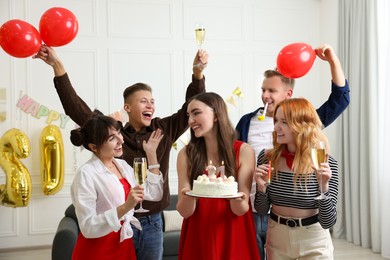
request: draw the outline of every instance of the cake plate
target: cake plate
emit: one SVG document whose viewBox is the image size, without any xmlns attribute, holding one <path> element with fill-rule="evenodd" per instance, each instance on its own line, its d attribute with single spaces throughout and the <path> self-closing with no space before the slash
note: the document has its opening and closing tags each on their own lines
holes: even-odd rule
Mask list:
<svg viewBox="0 0 390 260">
<path fill-rule="evenodd" d="M 203 198 L 221 198 L 228 199 L 239 198 L 243 196 L 243 192 L 239 192 L 235 194 L 231 195 L 225 195 L 221 196 L 213 195 L 206 195 L 196 194 L 192 192 L 194 191 L 188 191 L 184 194 L 194 197 Z"/>
</svg>

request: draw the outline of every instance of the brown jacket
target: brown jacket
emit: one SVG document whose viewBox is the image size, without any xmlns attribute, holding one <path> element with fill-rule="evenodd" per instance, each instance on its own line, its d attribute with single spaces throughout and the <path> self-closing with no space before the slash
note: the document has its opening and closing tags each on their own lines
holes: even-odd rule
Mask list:
<svg viewBox="0 0 390 260">
<path fill-rule="evenodd" d="M 148 140 L 153 130 L 160 128 L 164 136 L 159 145 L 157 151 L 157 157 L 164 180 L 164 193 L 161 201 L 157 202 L 143 201 L 143 207 L 150 210 L 148 213 L 144 213 L 143 215 L 153 214 L 161 211 L 168 206 L 170 194 L 168 177 L 169 173 L 169 162 L 170 152 L 172 145 L 188 128 L 187 103 L 185 102 L 177 112 L 169 116 L 162 118 L 153 118 L 150 127 L 146 127 L 137 132 L 128 122 L 121 131 L 124 138 L 123 151 L 123 159 L 132 166 L 134 157 L 146 157 L 142 144 L 144 140 Z M 64 109 L 66 114 L 76 123 L 81 126 L 90 116 L 92 111 L 84 101 L 78 96 L 73 87 L 67 73 L 62 76 L 54 78 L 54 83 Z M 186 93 L 186 100 L 197 94 L 205 91 L 205 78 L 198 80 L 192 76 L 192 81 L 188 87 Z"/>
</svg>

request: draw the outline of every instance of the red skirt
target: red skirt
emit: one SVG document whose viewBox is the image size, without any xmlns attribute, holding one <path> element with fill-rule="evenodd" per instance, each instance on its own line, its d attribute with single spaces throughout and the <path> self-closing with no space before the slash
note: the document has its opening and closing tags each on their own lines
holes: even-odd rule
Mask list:
<svg viewBox="0 0 390 260">
<path fill-rule="evenodd" d="M 132 238 L 120 242 L 120 230 L 117 232 L 112 232 L 107 235 L 103 237 L 90 239 L 84 237 L 80 231 L 73 253 L 72 258 L 74 260 L 87 260 L 85 259 L 104 260 L 120 259 L 127 260 L 136 260 L 135 250 Z"/>
<path fill-rule="evenodd" d="M 179 259 L 185 260 L 198 259 L 206 260 L 233 259 L 251 260 L 260 259 L 256 239 L 252 210 L 250 208 L 247 213 L 241 216 L 237 216 L 231 211 L 229 200 L 223 199 L 199 198 L 195 212 L 191 217 L 184 219 L 181 232 L 179 252 Z"/>
</svg>

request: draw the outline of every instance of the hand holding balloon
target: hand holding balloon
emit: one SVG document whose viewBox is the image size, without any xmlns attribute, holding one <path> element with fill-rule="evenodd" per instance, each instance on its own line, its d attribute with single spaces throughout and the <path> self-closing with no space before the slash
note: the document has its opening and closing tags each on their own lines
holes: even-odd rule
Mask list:
<svg viewBox="0 0 390 260">
<path fill-rule="evenodd" d="M 330 45 L 326 44 L 325 44 L 315 49 L 315 51 L 318 57 L 323 60 L 329 62 L 331 62 L 335 60 L 338 60 L 338 58 L 334 52 L 334 51 Z"/>
<path fill-rule="evenodd" d="M 319 58 L 323 60 L 328 62 L 329 64 L 332 77 L 332 81 L 335 85 L 340 86 L 345 86 L 346 82 L 346 79 L 339 59 L 331 46 L 327 44 L 324 44 L 314 50 Z"/>
<path fill-rule="evenodd" d="M 44 44 L 43 44 L 36 54 L 31 58 L 36 59 L 38 59 L 37 58 L 42 60 L 49 65 L 53 67 L 57 64 L 61 62 L 56 53 L 52 48 Z"/>
</svg>

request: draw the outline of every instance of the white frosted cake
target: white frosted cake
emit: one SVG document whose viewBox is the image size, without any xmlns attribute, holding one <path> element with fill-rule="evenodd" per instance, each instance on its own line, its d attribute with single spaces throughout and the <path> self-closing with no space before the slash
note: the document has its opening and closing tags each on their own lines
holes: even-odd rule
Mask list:
<svg viewBox="0 0 390 260">
<path fill-rule="evenodd" d="M 219 196 L 234 195 L 238 193 L 238 184 L 235 180 L 233 176 L 227 177 L 229 178 L 223 177 L 224 178 L 219 177 L 217 178 L 215 174 L 208 176 L 205 173 L 193 181 L 193 188 L 192 192 L 197 195 L 214 196 Z"/>
</svg>

